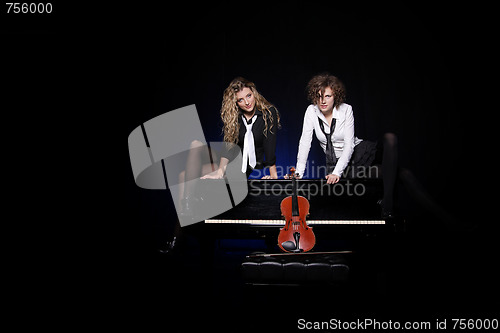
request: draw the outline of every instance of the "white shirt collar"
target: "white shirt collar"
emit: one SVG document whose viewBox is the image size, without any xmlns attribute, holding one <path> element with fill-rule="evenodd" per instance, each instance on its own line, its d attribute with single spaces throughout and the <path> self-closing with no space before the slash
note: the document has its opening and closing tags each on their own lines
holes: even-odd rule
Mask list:
<svg viewBox="0 0 500 333">
<path fill-rule="evenodd" d="M 314 105 L 313 107 L 317 116 L 326 124 L 329 126 L 328 122 L 327 122 L 326 118 L 322 112 L 321 112 L 317 106 L 318 105 Z M 333 109 L 332 116 L 333 118 L 338 119 L 339 117 L 339 113 L 338 106 Z"/>
</svg>

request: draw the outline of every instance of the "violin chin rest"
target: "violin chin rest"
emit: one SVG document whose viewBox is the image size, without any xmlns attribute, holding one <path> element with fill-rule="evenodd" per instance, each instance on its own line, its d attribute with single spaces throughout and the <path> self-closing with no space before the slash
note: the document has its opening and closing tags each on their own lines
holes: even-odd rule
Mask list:
<svg viewBox="0 0 500 333">
<path fill-rule="evenodd" d="M 296 244 L 294 242 L 290 241 L 286 241 L 281 244 L 284 249 L 288 251 L 292 251 L 296 249 Z"/>
</svg>

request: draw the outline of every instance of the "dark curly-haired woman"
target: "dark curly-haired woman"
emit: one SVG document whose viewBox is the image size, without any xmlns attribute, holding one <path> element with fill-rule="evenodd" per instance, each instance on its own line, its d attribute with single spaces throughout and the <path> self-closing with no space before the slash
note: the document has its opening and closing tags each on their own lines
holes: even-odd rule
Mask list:
<svg viewBox="0 0 500 333">
<path fill-rule="evenodd" d="M 381 168 L 384 187 L 384 197 L 382 201 L 382 216 L 385 218 L 393 216 L 393 193 L 397 169 L 397 137 L 391 133 L 385 134 L 381 145 L 376 142 L 361 140 L 355 136 L 353 111 L 351 105 L 345 103 L 345 88 L 342 82 L 336 77 L 327 73 L 313 76 L 307 86 L 307 95 L 311 104 L 306 109 L 297 157 L 297 172 L 301 178 L 304 174 L 314 132 L 326 156 L 326 178 L 328 184 L 333 184 L 338 182 L 341 176 L 346 173 L 348 165 L 352 166 L 351 170 L 354 177 L 356 169 L 369 167 L 378 163 L 381 158 L 382 162 Z M 377 171 L 375 177 L 378 177 L 378 168 Z"/>
</svg>

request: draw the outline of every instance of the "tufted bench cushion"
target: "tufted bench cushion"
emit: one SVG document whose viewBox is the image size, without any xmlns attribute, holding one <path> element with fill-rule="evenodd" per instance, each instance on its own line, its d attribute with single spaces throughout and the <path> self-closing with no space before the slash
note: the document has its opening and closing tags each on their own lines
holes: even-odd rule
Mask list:
<svg viewBox="0 0 500 333">
<path fill-rule="evenodd" d="M 349 275 L 349 266 L 345 254 L 335 253 L 299 253 L 300 254 L 264 255 L 265 254 L 247 256 L 241 265 L 243 280 L 249 284 L 296 284 L 321 283 L 336 283 L 348 281 Z"/>
</svg>

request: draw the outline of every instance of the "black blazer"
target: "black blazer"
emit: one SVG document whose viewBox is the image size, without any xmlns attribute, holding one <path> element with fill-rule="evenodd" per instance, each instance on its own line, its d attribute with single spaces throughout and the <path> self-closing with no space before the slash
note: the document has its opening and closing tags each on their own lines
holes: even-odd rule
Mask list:
<svg viewBox="0 0 500 333">
<path fill-rule="evenodd" d="M 276 142 L 278 126 L 278 122 L 277 111 L 275 107 L 271 107 L 270 110 L 273 117 L 272 128 L 268 118 L 268 128 L 265 134 L 264 133 L 265 123 L 263 118 L 263 114 L 261 110 L 256 110 L 255 113 L 257 117 L 253 126 L 252 127 L 252 131 L 254 139 L 256 158 L 257 165 L 256 163 L 255 169 L 261 169 L 265 167 L 271 166 L 276 164 Z M 244 139 L 246 132 L 246 126 L 242 123 L 244 122 L 241 111 L 238 118 L 239 126 L 238 141 L 237 145 L 242 152 L 243 150 Z M 222 156 L 232 160 L 239 151 L 236 149 L 230 149 L 227 151 L 222 152 Z"/>
</svg>

